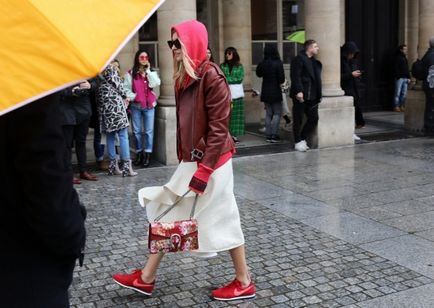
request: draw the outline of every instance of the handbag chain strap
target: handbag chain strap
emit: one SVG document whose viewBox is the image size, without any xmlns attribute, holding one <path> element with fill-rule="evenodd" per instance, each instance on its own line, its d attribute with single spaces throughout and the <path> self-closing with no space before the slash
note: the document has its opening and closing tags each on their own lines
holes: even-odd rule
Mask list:
<svg viewBox="0 0 434 308">
<path fill-rule="evenodd" d="M 188 190 L 187 192 L 176 200 L 174 204 L 173 204 L 161 214 L 153 220 L 156 222 L 157 222 L 173 209 L 180 201 L 184 199 L 184 197 L 192 190 Z M 194 215 L 196 206 L 197 205 L 198 195 L 197 193 L 193 204 L 192 209 L 190 213 L 190 219 L 192 219 Z"/>
</svg>

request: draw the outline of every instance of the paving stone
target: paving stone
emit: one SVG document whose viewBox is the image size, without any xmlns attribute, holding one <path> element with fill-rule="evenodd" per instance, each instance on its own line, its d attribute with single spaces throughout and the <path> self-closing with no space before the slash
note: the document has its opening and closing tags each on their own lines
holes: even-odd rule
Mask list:
<svg viewBox="0 0 434 308">
<path fill-rule="evenodd" d="M 212 289 L 232 281 L 234 273 L 229 253 L 221 253 L 213 259 L 203 259 L 181 254 L 168 254 L 162 261 L 153 297 L 147 297 L 117 285 L 110 279 L 113 273 L 130 271 L 144 265 L 147 252 L 147 229 L 146 210 L 137 204 L 137 190 L 148 185 L 160 185 L 169 179 L 174 168 L 156 168 L 152 170 L 139 170 L 139 176 L 125 179 L 100 175 L 97 182 L 86 182 L 77 187 L 81 199 L 88 207 L 86 259 L 84 268 L 76 268 L 70 294 L 72 307 L 220 307 L 236 306 L 245 308 L 256 307 L 355 307 L 374 300 L 403 293 L 421 295 L 415 290 L 432 290 L 425 285 L 433 285 L 433 271 L 423 262 L 432 257 L 432 242 L 414 234 L 395 237 L 403 232 L 381 223 L 385 211 L 367 210 L 373 207 L 390 208 L 395 200 L 401 204 L 396 213 L 405 217 L 411 213 L 423 221 L 420 211 L 431 207 L 420 205 L 413 214 L 403 203 L 414 199 L 426 205 L 434 205 L 427 191 L 434 178 L 428 171 L 434 160 L 431 153 L 426 153 L 419 159 L 424 161 L 423 169 L 414 168 L 414 176 L 406 177 L 410 168 L 404 164 L 390 166 L 390 160 L 380 161 L 393 149 L 410 157 L 418 155 L 407 149 L 408 143 L 389 143 L 387 147 L 372 145 L 357 148 L 357 155 L 353 148 L 313 151 L 304 154 L 311 155 L 309 160 L 294 153 L 234 160 L 236 175 L 236 194 L 246 241 L 248 263 L 258 289 L 256 299 L 229 303 L 213 301 L 209 296 Z M 281 186 L 271 180 L 274 171 L 286 180 L 286 184 Z M 334 162 L 319 171 L 319 162 Z M 376 189 L 377 179 L 384 179 L 385 185 Z M 400 182 L 413 185 L 399 191 Z M 267 170 L 268 166 L 280 166 L 278 170 Z M 291 183 L 298 184 L 295 192 L 291 190 Z M 344 159 L 335 159 L 342 153 L 347 153 Z M 389 187 L 393 190 L 389 192 L 380 189 Z M 357 185 L 364 185 L 356 194 Z M 368 219 L 370 213 L 377 221 Z M 410 246 L 416 249 L 407 254 Z M 428 140 L 428 144 L 434 146 L 434 141 Z M 271 202 L 280 202 L 277 208 Z M 409 226 L 412 220 L 405 218 Z M 418 189 L 420 183 L 426 186 Z M 321 222 L 321 228 L 314 222 Z M 285 201 L 289 207 L 285 211 Z M 279 170 L 287 167 L 292 170 Z"/>
</svg>

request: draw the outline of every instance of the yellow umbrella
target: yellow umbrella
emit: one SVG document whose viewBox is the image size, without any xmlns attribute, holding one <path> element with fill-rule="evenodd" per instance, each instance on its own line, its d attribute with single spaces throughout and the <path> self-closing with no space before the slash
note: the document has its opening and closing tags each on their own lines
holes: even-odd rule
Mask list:
<svg viewBox="0 0 434 308">
<path fill-rule="evenodd" d="M 7 0 L 0 0 L 0 36 L 1 40 L 0 55 L 0 115 L 15 109 L 39 98 L 59 90 L 80 80 L 92 77 L 101 72 L 140 27 L 158 8 L 165 0 L 19 0 L 15 1 Z"/>
</svg>

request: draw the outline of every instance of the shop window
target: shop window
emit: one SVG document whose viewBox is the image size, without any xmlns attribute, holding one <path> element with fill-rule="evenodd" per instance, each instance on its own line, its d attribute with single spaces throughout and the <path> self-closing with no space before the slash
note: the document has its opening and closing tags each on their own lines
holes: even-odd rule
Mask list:
<svg viewBox="0 0 434 308">
<path fill-rule="evenodd" d="M 252 40 L 256 41 L 261 40 L 261 41 L 268 40 L 277 40 L 277 22 L 276 18 L 277 14 L 277 5 L 276 0 L 271 0 L 266 1 L 262 0 L 251 0 L 251 11 L 252 33 Z"/>
<path fill-rule="evenodd" d="M 156 68 L 158 67 L 158 43 L 157 12 L 155 12 L 145 24 L 140 28 L 138 32 L 139 40 L 139 50 L 145 51 L 150 56 L 151 60 L 151 65 Z"/>
</svg>

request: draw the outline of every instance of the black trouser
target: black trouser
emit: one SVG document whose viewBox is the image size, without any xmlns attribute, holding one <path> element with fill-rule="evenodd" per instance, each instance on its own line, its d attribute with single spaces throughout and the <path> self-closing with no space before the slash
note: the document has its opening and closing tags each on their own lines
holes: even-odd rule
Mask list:
<svg viewBox="0 0 434 308">
<path fill-rule="evenodd" d="M 89 124 L 89 118 L 75 125 L 67 125 L 63 126 L 63 130 L 67 145 L 71 154 L 73 145 L 75 148 L 78 164 L 79 172 L 85 172 L 86 170 L 87 153 L 86 150 L 86 140 L 88 132 Z"/>
<path fill-rule="evenodd" d="M 311 101 L 306 101 L 302 103 L 296 100 L 293 100 L 293 126 L 294 142 L 297 143 L 308 138 L 312 134 L 316 127 L 318 123 L 319 116 L 318 115 L 318 103 Z M 306 114 L 307 120 L 304 126 L 302 128 L 303 116 Z"/>
<path fill-rule="evenodd" d="M 354 98 L 355 117 L 355 122 L 357 126 L 365 126 L 365 122 L 360 106 L 360 99 L 358 99 Z"/>
<path fill-rule="evenodd" d="M 433 94 L 434 96 L 434 89 L 432 90 L 428 89 L 430 90 L 425 90 L 426 101 L 424 117 L 424 126 L 425 132 L 430 133 L 430 134 L 434 133 L 434 99 Z"/>
</svg>

